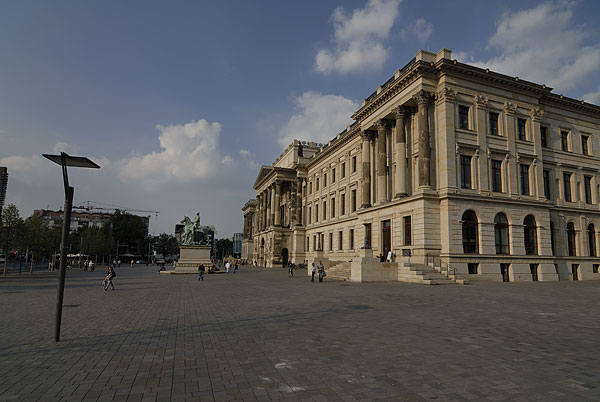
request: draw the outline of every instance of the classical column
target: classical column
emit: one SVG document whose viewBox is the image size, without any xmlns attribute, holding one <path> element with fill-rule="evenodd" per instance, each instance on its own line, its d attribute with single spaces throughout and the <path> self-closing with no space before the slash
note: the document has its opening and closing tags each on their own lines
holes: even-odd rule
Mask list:
<svg viewBox="0 0 600 402">
<path fill-rule="evenodd" d="M 377 122 L 377 134 L 378 132 L 377 142 L 377 203 L 381 203 L 387 201 L 387 191 L 386 168 L 386 135 L 389 125 L 387 121 L 382 119 Z"/>
<path fill-rule="evenodd" d="M 406 155 L 406 143 L 405 120 L 407 112 L 402 105 L 395 110 L 396 123 L 395 154 L 396 167 L 395 182 L 396 193 L 394 198 L 399 198 L 407 195 L 406 186 L 406 172 L 407 168 Z"/>
<path fill-rule="evenodd" d="M 296 209 L 295 224 L 298 226 L 302 226 L 302 205 L 303 183 L 304 179 L 300 178 L 299 178 L 296 185 L 296 195 L 297 199 L 296 204 Z"/>
<path fill-rule="evenodd" d="M 421 90 L 415 97 L 418 104 L 418 122 L 419 130 L 418 153 L 418 168 L 419 186 L 429 187 L 431 185 L 430 176 L 430 158 L 431 154 L 428 118 L 428 106 L 431 98 L 430 93 L 423 90 Z"/>
<path fill-rule="evenodd" d="M 262 202 L 260 194 L 257 194 L 257 201 L 255 213 L 256 213 L 257 221 L 257 231 L 260 231 L 261 229 L 260 225 L 261 225 L 260 219 L 261 209 L 261 202 Z"/>
<path fill-rule="evenodd" d="M 364 131 L 360 133 L 362 140 L 362 184 L 361 195 L 362 203 L 361 208 L 366 208 L 370 206 L 370 190 L 371 186 L 370 177 L 370 136 L 368 132 Z"/>
<path fill-rule="evenodd" d="M 363 249 L 369 249 L 371 248 L 370 239 L 370 228 L 371 230 L 370 224 L 366 223 L 363 224 L 364 228 L 364 234 Z"/>
<path fill-rule="evenodd" d="M 275 224 L 275 184 L 272 184 L 270 187 L 270 227 L 274 226 Z"/>
<path fill-rule="evenodd" d="M 281 194 L 281 181 L 277 180 L 276 183 L 275 189 L 274 204 L 274 225 L 277 226 L 282 226 L 281 217 L 281 210 L 280 206 Z"/>
</svg>

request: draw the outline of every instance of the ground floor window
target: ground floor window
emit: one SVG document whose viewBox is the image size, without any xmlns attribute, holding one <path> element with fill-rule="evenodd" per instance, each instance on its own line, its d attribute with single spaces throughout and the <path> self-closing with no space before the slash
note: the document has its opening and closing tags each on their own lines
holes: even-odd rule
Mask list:
<svg viewBox="0 0 600 402">
<path fill-rule="evenodd" d="M 354 229 L 350 229 L 349 234 L 349 246 L 350 250 L 354 250 Z"/>
<path fill-rule="evenodd" d="M 579 265 L 577 264 L 572 264 L 572 272 L 573 280 L 576 281 L 580 279 L 579 276 Z"/>
<path fill-rule="evenodd" d="M 599 270 L 600 264 L 593 264 L 593 273 L 599 273 Z"/>
<path fill-rule="evenodd" d="M 538 264 L 530 264 L 530 270 L 532 277 L 532 281 L 538 281 Z"/>
<path fill-rule="evenodd" d="M 479 264 L 477 263 L 468 263 L 468 273 L 471 274 L 478 274 L 478 270 Z"/>
<path fill-rule="evenodd" d="M 510 266 L 510 264 L 500 264 L 500 269 L 502 277 L 502 281 L 505 282 L 510 282 L 509 272 Z"/>
</svg>

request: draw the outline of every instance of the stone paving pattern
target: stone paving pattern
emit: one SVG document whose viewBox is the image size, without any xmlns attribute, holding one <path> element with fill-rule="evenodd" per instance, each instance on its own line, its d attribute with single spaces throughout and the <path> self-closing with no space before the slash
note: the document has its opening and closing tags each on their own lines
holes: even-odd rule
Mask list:
<svg viewBox="0 0 600 402">
<path fill-rule="evenodd" d="M 352 283 L 328 280 L 322 283 L 311 283 L 309 278 L 297 272 L 295 278 L 288 278 L 285 269 L 268 270 L 245 267 L 235 275 L 209 274 L 202 283 L 193 275 L 158 275 L 155 267 L 137 266 L 133 269 L 123 266 L 117 270 L 116 291 L 103 291 L 100 284 L 105 272 L 68 271 L 61 343 L 53 342 L 57 275 L 44 272 L 0 279 L 0 401 L 385 401 L 600 401 L 600 282 L 476 283 L 466 286 L 429 286 L 401 283 Z"/>
</svg>

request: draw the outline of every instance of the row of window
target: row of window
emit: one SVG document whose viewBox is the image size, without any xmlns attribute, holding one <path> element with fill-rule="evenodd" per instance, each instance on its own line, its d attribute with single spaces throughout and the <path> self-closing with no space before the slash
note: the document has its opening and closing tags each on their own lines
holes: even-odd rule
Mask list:
<svg viewBox="0 0 600 402">
<path fill-rule="evenodd" d="M 412 245 L 412 221 L 411 216 L 405 216 L 402 218 L 403 230 L 403 245 L 408 246 Z M 323 249 L 325 239 L 324 234 L 320 233 L 317 235 L 313 235 L 313 240 L 312 251 L 321 250 Z M 371 248 L 372 233 L 371 224 L 369 223 L 364 225 L 365 227 L 365 245 L 367 248 Z M 354 229 L 349 229 L 348 236 L 348 250 L 355 250 Z M 391 233 L 391 220 L 386 220 L 381 222 L 382 233 L 385 229 L 389 233 Z M 338 233 L 338 250 L 343 250 L 343 232 L 341 229 Z M 328 234 L 329 239 L 328 246 L 329 251 L 334 251 L 333 235 L 333 231 Z M 307 236 L 306 241 L 306 252 L 311 251 L 310 242 L 310 236 Z M 390 245 L 391 243 L 391 236 L 390 238 Z"/>
<path fill-rule="evenodd" d="M 313 218 L 315 222 L 326 220 L 328 211 L 327 206 L 327 200 L 322 201 L 322 208 L 320 211 L 318 199 L 314 201 L 314 216 L 313 213 L 313 205 L 308 205 L 308 212 L 306 215 L 308 220 L 307 224 L 312 224 Z M 352 189 L 350 193 L 351 194 L 350 207 L 350 213 L 355 212 L 357 208 L 357 189 Z M 340 217 L 346 215 L 346 193 L 340 194 L 339 213 Z M 337 205 L 335 196 L 330 198 L 330 218 L 336 218 L 336 209 Z M 321 216 L 319 213 L 321 210 Z"/>
<path fill-rule="evenodd" d="M 473 210 L 468 210 L 463 213 L 462 220 L 462 232 L 463 252 L 466 254 L 475 254 L 479 253 L 478 239 L 478 231 L 479 223 L 476 215 Z M 504 213 L 498 213 L 494 219 L 494 229 L 496 254 L 510 254 L 509 239 L 509 226 L 507 218 Z M 532 215 L 527 215 L 523 222 L 523 234 L 525 253 L 528 255 L 538 255 L 537 225 L 535 219 Z M 567 223 L 567 251 L 569 256 L 577 256 L 576 241 L 576 231 L 573 222 Z M 596 257 L 596 233 L 594 224 L 589 224 L 587 230 L 589 256 Z M 551 245 L 552 255 L 555 255 L 555 232 L 553 223 L 550 222 Z"/>
<path fill-rule="evenodd" d="M 322 177 L 322 183 L 319 177 L 315 178 L 315 191 L 319 191 L 320 188 L 325 188 L 328 184 L 328 173 L 324 173 Z M 351 162 L 351 173 L 355 173 L 357 170 L 357 157 L 352 155 Z M 341 179 L 345 178 L 346 174 L 346 163 L 342 162 L 339 168 L 340 178 Z M 336 181 L 336 167 L 332 167 L 330 171 L 331 184 L 334 184 Z M 312 194 L 313 190 L 313 183 L 311 180 L 308 184 L 308 195 Z"/>
<path fill-rule="evenodd" d="M 460 186 L 464 189 L 472 189 L 472 156 L 460 155 Z M 502 177 L 502 161 L 491 159 L 491 190 L 494 192 L 503 192 Z M 519 164 L 520 192 L 523 195 L 531 195 L 529 183 L 529 174 L 530 166 L 526 164 Z M 563 180 L 564 200 L 568 202 L 572 202 L 572 173 L 568 172 L 563 172 Z M 593 204 L 592 193 L 592 176 L 584 175 L 584 188 L 585 200 L 587 204 Z M 550 175 L 550 170 L 543 170 L 543 184 L 544 196 L 550 200 L 550 190 L 551 186 Z"/>
<path fill-rule="evenodd" d="M 469 124 L 469 114 L 470 108 L 467 106 L 459 105 L 458 128 L 468 130 L 470 129 Z M 493 135 L 500 135 L 499 126 L 499 112 L 488 111 L 489 133 Z M 527 131 L 527 120 L 523 118 L 517 118 L 517 137 L 519 140 L 526 141 L 531 140 L 530 136 Z M 561 130 L 561 148 L 563 151 L 570 152 L 572 151 L 571 142 L 571 133 L 566 130 Z M 583 134 L 581 136 L 581 152 L 585 155 L 590 155 L 589 135 Z M 548 127 L 544 126 L 540 126 L 540 138 L 542 147 L 548 147 Z"/>
</svg>

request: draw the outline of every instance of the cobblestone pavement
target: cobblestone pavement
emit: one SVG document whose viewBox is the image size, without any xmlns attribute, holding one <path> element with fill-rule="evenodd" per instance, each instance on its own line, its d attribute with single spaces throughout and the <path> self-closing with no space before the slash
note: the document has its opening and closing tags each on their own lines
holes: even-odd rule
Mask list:
<svg viewBox="0 0 600 402">
<path fill-rule="evenodd" d="M 600 281 L 547 283 L 477 283 L 467 286 L 428 286 L 398 283 L 352 283 L 333 281 L 311 283 L 309 278 L 297 272 L 295 277 L 287 278 L 287 271 L 244 268 L 235 275 L 209 274 L 202 283 L 193 275 L 159 275 L 154 267 L 118 268 L 114 291 L 103 291 L 100 284 L 105 272 L 68 271 L 61 343 L 53 342 L 56 275 L 46 272 L 0 279 L 0 401 L 328 401 L 600 401 Z"/>
</svg>

